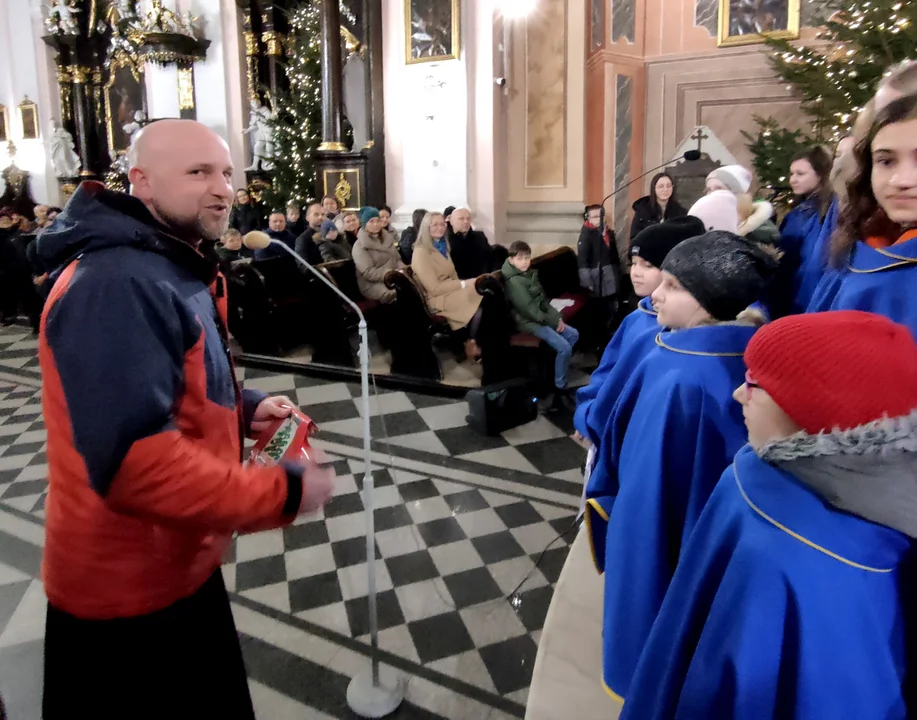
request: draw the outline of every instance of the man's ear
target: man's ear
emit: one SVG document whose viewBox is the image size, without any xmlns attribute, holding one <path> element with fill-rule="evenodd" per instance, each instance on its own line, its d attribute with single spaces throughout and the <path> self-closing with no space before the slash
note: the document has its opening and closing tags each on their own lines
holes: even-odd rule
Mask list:
<svg viewBox="0 0 917 720">
<path fill-rule="evenodd" d="M 128 178 L 130 185 L 130 195 L 143 199 L 149 196 L 149 182 L 144 172 L 139 167 L 131 167 L 128 174 Z"/>
</svg>

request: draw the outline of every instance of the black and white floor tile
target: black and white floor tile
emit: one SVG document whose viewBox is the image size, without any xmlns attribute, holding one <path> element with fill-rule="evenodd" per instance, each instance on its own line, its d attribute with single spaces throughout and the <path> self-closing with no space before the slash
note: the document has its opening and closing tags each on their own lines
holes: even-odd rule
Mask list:
<svg viewBox="0 0 917 720">
<path fill-rule="evenodd" d="M 381 662 L 407 680 L 406 703 L 394 717 L 494 719 L 523 716 L 537 645 L 555 582 L 566 557 L 573 522 L 579 501 L 581 453 L 558 422 L 543 418 L 496 438 L 481 438 L 464 428 L 465 403 L 402 392 L 380 391 L 370 409 L 372 436 L 390 438 L 376 443 L 372 452 Z M 242 369 L 247 385 L 293 397 L 322 428 L 314 442 L 332 457 L 338 478 L 334 497 L 324 510 L 285 529 L 238 537 L 224 568 L 259 718 L 351 718 L 344 699 L 348 679 L 368 666 L 369 642 L 361 413 L 357 386 Z M 33 340 L 27 330 L 0 331 L 0 374 L 0 408 L 0 689 L 14 718 L 37 718 L 45 601 L 39 576 L 47 470 L 39 388 L 23 352 Z"/>
</svg>

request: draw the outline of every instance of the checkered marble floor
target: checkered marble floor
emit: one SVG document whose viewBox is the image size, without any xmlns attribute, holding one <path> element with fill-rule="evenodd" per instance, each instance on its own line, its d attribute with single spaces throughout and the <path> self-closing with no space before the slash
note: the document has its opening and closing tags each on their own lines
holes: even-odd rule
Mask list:
<svg viewBox="0 0 917 720">
<path fill-rule="evenodd" d="M 559 423 L 544 418 L 496 438 L 481 438 L 464 428 L 465 403 L 381 389 L 370 410 L 373 436 L 381 437 L 383 417 L 390 442 L 377 442 L 373 456 L 379 628 L 382 662 L 410 679 L 403 717 L 489 718 L 522 717 L 544 616 L 574 533 L 557 538 L 571 526 L 578 505 L 582 456 Z M 368 663 L 367 574 L 358 388 L 352 385 L 243 369 L 247 386 L 292 396 L 321 426 L 315 444 L 328 451 L 338 476 L 334 498 L 320 514 L 301 518 L 289 528 L 238 537 L 224 567 L 259 717 L 348 717 L 342 698 L 347 679 Z M 40 670 L 40 642 L 44 608 L 36 554 L 24 544 L 22 526 L 41 538 L 47 471 L 39 390 L 22 368 L 11 368 L 27 385 L 6 381 L 3 348 L 31 342 L 30 336 L 11 340 L 3 330 L 0 342 L 0 693 L 21 699 L 24 689 L 5 680 L 29 658 Z M 340 688 L 334 697 L 303 690 L 304 676 L 308 687 Z M 40 687 L 33 682 L 33 705 Z"/>
</svg>

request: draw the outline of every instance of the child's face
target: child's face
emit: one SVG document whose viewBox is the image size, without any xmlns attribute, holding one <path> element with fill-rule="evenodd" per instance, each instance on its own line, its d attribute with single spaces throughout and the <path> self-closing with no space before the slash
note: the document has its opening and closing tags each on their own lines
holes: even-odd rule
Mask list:
<svg viewBox="0 0 917 720">
<path fill-rule="evenodd" d="M 733 398 L 742 405 L 743 414 L 751 447 L 757 451 L 769 443 L 787 438 L 802 430 L 779 406 L 769 394 L 754 382 L 753 378 L 746 374 L 746 381 L 734 391 Z"/>
<path fill-rule="evenodd" d="M 328 230 L 325 235 L 325 240 L 335 241 L 338 237 L 338 231 L 335 227 Z"/>
<path fill-rule="evenodd" d="M 714 178 L 711 178 L 706 181 L 706 195 L 717 190 L 724 190 L 728 191 L 728 188 L 720 181 Z"/>
<path fill-rule="evenodd" d="M 525 254 L 520 254 L 509 258 L 510 263 L 518 270 L 521 272 L 527 272 L 531 265 L 531 255 Z"/>
<path fill-rule="evenodd" d="M 348 232 L 356 233 L 359 229 L 359 220 L 354 214 L 350 214 L 345 217 L 344 222 L 344 229 Z"/>
<path fill-rule="evenodd" d="M 587 219 L 590 225 L 594 227 L 599 227 L 601 224 L 601 211 L 598 209 L 594 209 L 589 211 Z"/>
<path fill-rule="evenodd" d="M 713 319 L 700 305 L 691 293 L 687 291 L 675 277 L 668 272 L 662 271 L 662 281 L 660 285 L 652 294 L 652 301 L 657 314 L 657 322 L 662 326 L 673 329 L 685 329 L 697 326 L 704 322 Z"/>
<path fill-rule="evenodd" d="M 872 143 L 873 164 L 871 176 L 872 189 L 878 203 L 892 222 L 905 226 L 913 226 L 917 221 L 917 119 L 903 122 L 893 123 L 882 128 L 876 135 Z"/>
<path fill-rule="evenodd" d="M 645 297 L 650 295 L 658 288 L 662 281 L 662 272 L 656 267 L 642 258 L 633 255 L 630 274 L 633 287 L 636 294 L 641 297 Z"/>
<path fill-rule="evenodd" d="M 227 250 L 234 251 L 240 250 L 242 246 L 242 236 L 237 233 L 227 233 L 222 236 L 221 240 L 223 245 Z"/>
</svg>

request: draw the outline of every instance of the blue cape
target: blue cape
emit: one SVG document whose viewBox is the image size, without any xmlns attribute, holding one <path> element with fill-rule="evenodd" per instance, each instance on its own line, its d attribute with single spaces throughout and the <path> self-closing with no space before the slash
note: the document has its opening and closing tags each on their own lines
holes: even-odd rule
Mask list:
<svg viewBox="0 0 917 720">
<path fill-rule="evenodd" d="M 613 694 L 625 697 L 644 643 L 667 590 L 681 550 L 720 475 L 746 440 L 740 405 L 730 396 L 745 379 L 744 350 L 756 328 L 742 325 L 715 325 L 658 334 L 657 345 L 634 370 L 616 404 L 601 442 L 609 449 L 604 461 L 617 469 L 617 482 L 606 482 L 615 475 L 597 464 L 588 486 L 586 520 L 597 565 L 604 566 L 603 680 Z"/>
<path fill-rule="evenodd" d="M 902 564 L 911 543 L 902 533 L 833 509 L 790 474 L 759 459 L 750 447 L 745 447 L 722 476 L 684 552 L 633 679 L 621 720 L 670 720 L 772 718 L 788 720 L 883 718 L 889 720 L 907 717 L 901 692 L 905 669 L 904 624 L 899 584 L 907 573 Z"/>
<path fill-rule="evenodd" d="M 825 272 L 829 262 L 830 238 L 837 224 L 839 208 L 839 202 L 836 195 L 832 201 L 813 243 L 807 248 L 803 247 L 803 257 L 797 275 L 797 288 L 795 301 L 797 312 L 804 312 L 809 305 L 817 287 Z"/>
<path fill-rule="evenodd" d="M 819 240 L 824 225 L 820 216 L 817 201 L 808 199 L 792 210 L 786 215 L 781 225 L 781 249 L 784 253 L 780 263 L 784 268 L 783 272 L 792 273 L 791 288 L 786 288 L 790 294 L 789 311 L 795 313 L 805 312 L 814 286 L 808 290 L 808 296 L 804 297 L 802 286 L 808 283 L 807 274 L 817 263 L 812 259 L 817 256 Z"/>
<path fill-rule="evenodd" d="M 651 297 L 645 297 L 640 300 L 637 310 L 629 314 L 623 321 L 606 347 L 599 365 L 591 375 L 589 384 L 579 389 L 576 395 L 577 406 L 574 416 L 574 427 L 583 436 L 595 445 L 604 427 L 604 423 L 610 410 L 609 399 L 609 392 L 602 392 L 606 379 L 611 375 L 623 353 L 629 349 L 638 337 L 649 338 L 649 342 L 660 329 L 656 320 L 657 314 L 652 308 Z M 610 396 L 611 404 L 617 396 L 618 386 Z M 604 395 L 605 399 L 598 402 L 599 395 Z M 651 347 L 650 343 L 645 343 L 646 348 Z M 597 418 L 593 420 L 593 411 Z"/>
<path fill-rule="evenodd" d="M 874 249 L 859 241 L 854 248 L 847 267 L 842 270 L 831 270 L 823 277 L 809 306 L 808 311 L 847 310 L 859 310 L 883 315 L 894 321 L 907 326 L 917 338 L 917 238 L 883 249 Z"/>
</svg>

